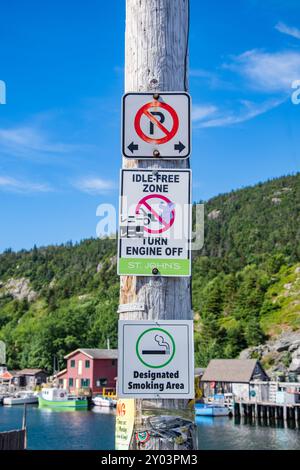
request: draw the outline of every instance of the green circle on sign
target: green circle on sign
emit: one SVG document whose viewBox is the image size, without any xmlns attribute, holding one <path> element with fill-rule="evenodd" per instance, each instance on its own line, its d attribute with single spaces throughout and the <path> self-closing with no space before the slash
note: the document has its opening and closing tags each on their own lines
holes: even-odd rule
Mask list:
<svg viewBox="0 0 300 470">
<path fill-rule="evenodd" d="M 139 337 L 136 344 L 136 353 L 140 361 L 144 365 L 151 368 L 160 368 L 164 367 L 172 361 L 174 357 L 175 353 L 175 343 L 173 337 L 166 330 L 159 328 L 151 328 L 146 330 L 139 336 Z M 160 365 L 153 365 L 149 364 L 143 360 L 139 352 L 139 344 L 143 336 L 150 331 L 159 331 L 164 333 L 170 338 L 172 343 L 173 351 L 170 358 L 164 363 Z"/>
</svg>

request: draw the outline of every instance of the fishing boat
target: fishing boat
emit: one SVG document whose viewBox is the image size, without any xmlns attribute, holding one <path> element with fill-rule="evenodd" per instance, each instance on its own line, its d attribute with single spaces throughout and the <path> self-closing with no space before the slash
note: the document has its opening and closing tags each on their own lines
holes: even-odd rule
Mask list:
<svg viewBox="0 0 300 470">
<path fill-rule="evenodd" d="M 14 405 L 33 404 L 37 404 L 38 402 L 38 397 L 31 391 L 20 391 L 15 394 L 16 395 L 4 397 L 3 400 L 3 405 L 10 405 L 10 406 Z"/>
<path fill-rule="evenodd" d="M 92 398 L 92 402 L 95 406 L 108 407 L 113 408 L 111 407 L 116 407 L 117 401 L 117 400 L 111 398 L 106 396 L 100 395 L 96 395 L 96 396 Z"/>
<path fill-rule="evenodd" d="M 88 409 L 88 402 L 87 398 L 79 398 L 73 395 L 69 395 L 67 389 L 56 388 L 46 388 L 41 391 L 38 397 L 39 407 L 65 408 L 72 409 Z"/>
<path fill-rule="evenodd" d="M 229 416 L 231 411 L 228 407 L 220 405 L 214 404 L 210 404 L 196 403 L 195 406 L 195 412 L 196 416 L 207 416 L 214 417 L 225 416 Z"/>
</svg>

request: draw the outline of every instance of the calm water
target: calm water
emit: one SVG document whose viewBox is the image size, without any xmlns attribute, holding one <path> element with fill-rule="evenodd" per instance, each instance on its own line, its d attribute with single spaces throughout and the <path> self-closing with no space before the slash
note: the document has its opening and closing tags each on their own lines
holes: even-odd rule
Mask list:
<svg viewBox="0 0 300 470">
<path fill-rule="evenodd" d="M 106 410 L 97 411 L 97 407 L 90 411 L 56 411 L 44 408 L 40 409 L 36 406 L 29 406 L 27 413 L 28 435 L 28 449 L 51 449 L 55 450 L 66 449 L 79 449 L 110 450 L 114 449 L 114 433 L 115 415 L 114 411 Z M 197 422 L 200 449 L 300 449 L 300 430 L 276 427 L 270 427 L 235 423 L 233 419 L 221 418 L 198 417 Z M 21 427 L 23 407 L 0 407 L 0 431 L 12 429 Z"/>
<path fill-rule="evenodd" d="M 115 415 L 114 411 L 108 410 L 97 414 L 96 407 L 91 411 L 84 410 L 70 411 L 53 410 L 46 408 L 41 409 L 34 405 L 27 407 L 28 448 L 36 450 L 61 450 L 65 449 L 74 450 L 109 450 L 114 449 L 114 435 Z M 21 427 L 22 421 L 23 407 L 16 406 L 10 407 L 4 406 L 0 406 L 0 431 L 12 429 Z"/>
<path fill-rule="evenodd" d="M 295 429 L 284 428 L 277 425 L 272 427 L 255 424 L 242 424 L 241 420 L 239 425 L 235 420 L 224 417 L 213 418 L 209 417 L 197 417 L 198 435 L 198 441 L 199 449 L 208 450 L 220 449 L 229 450 L 233 449 L 236 450 L 269 450 L 300 449 L 300 431 L 299 427 Z"/>
</svg>

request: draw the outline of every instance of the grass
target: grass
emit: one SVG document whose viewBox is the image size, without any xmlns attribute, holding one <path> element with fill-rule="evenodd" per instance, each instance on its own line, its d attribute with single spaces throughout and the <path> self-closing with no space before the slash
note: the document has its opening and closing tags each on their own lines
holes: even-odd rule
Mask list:
<svg viewBox="0 0 300 470">
<path fill-rule="evenodd" d="M 267 293 L 267 300 L 273 305 L 274 309 L 261 317 L 261 325 L 265 333 L 270 335 L 277 334 L 287 329 L 297 330 L 300 329 L 300 271 L 300 265 L 299 263 L 291 267 L 285 268 L 279 273 L 278 281 L 270 287 Z"/>
</svg>

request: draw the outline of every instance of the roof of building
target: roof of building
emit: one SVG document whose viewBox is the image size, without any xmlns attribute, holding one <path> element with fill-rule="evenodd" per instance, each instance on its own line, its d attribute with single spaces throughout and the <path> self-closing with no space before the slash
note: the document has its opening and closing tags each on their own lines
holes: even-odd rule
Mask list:
<svg viewBox="0 0 300 470">
<path fill-rule="evenodd" d="M 93 359 L 117 359 L 118 357 L 118 350 L 116 349 L 92 349 L 80 348 L 65 356 L 65 360 L 77 353 L 80 352 L 84 354 Z"/>
<path fill-rule="evenodd" d="M 194 374 L 196 377 L 203 376 L 204 372 L 205 372 L 205 368 L 195 368 L 194 373 Z"/>
<path fill-rule="evenodd" d="M 42 372 L 44 373 L 46 372 L 42 369 L 32 368 L 26 368 L 18 371 L 16 371 L 16 375 L 35 375 Z"/>
<path fill-rule="evenodd" d="M 17 374 L 18 376 L 19 370 L 11 370 L 9 371 L 12 376 L 15 377 Z"/>
<path fill-rule="evenodd" d="M 13 376 L 13 374 L 8 371 L 5 371 L 4 373 L 0 375 L 0 379 L 11 379 Z"/>
<path fill-rule="evenodd" d="M 61 376 L 62 375 L 66 374 L 67 373 L 67 369 L 66 368 L 62 370 L 53 375 L 53 377 L 57 377 L 56 378 Z"/>
<path fill-rule="evenodd" d="M 208 365 L 203 375 L 201 380 L 204 382 L 223 382 L 242 383 L 246 383 L 250 381 L 252 377 L 255 367 L 258 361 L 255 359 L 212 359 Z"/>
</svg>

